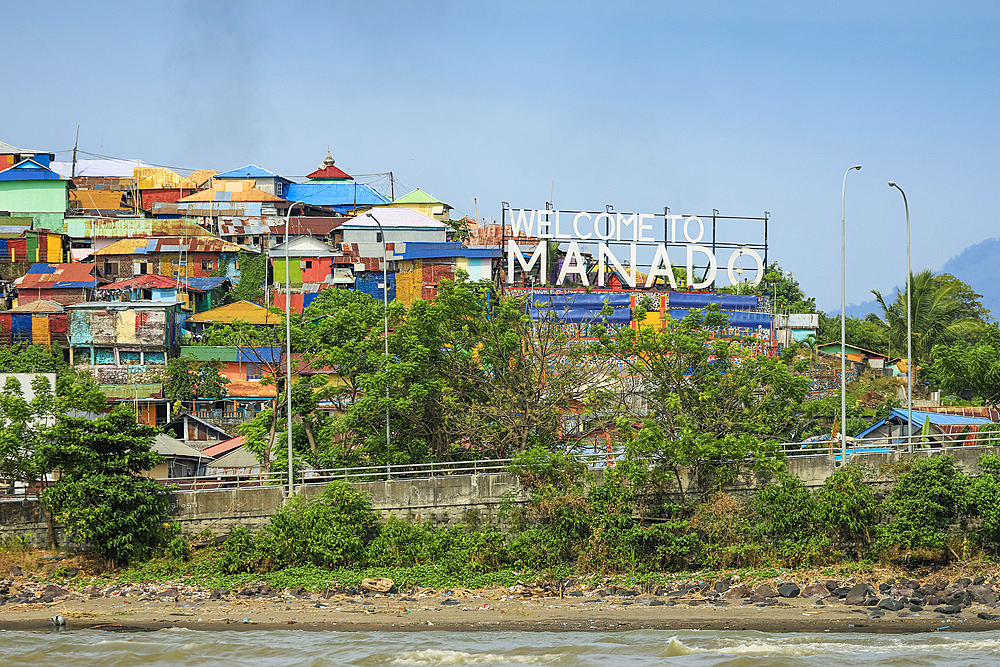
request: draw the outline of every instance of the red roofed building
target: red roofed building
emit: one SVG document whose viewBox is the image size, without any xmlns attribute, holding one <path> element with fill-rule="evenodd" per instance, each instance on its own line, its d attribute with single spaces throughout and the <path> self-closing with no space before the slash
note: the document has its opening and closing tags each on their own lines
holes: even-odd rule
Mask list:
<svg viewBox="0 0 1000 667">
<path fill-rule="evenodd" d="M 95 264 L 56 264 L 34 263 L 18 286 L 18 304 L 23 305 L 39 300 L 48 300 L 64 305 L 86 302 L 92 300 L 95 288 L 104 282 L 93 275 Z"/>
</svg>

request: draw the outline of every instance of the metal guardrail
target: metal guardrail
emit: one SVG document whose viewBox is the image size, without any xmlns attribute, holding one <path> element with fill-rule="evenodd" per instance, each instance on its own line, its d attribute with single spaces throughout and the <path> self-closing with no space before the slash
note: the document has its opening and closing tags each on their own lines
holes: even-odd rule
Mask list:
<svg viewBox="0 0 1000 667">
<path fill-rule="evenodd" d="M 322 485 L 335 480 L 361 482 L 506 473 L 513 458 L 481 460 L 317 469 L 296 472 L 295 485 Z M 917 451 L 936 451 L 975 447 L 1000 446 L 1000 432 L 981 433 L 945 433 L 860 439 L 849 438 L 847 445 L 847 460 L 859 455 L 903 453 Z M 156 480 L 162 483 L 175 485 L 182 491 L 271 486 L 287 484 L 287 471 L 268 472 L 162 479 Z M 844 455 L 840 441 L 828 441 L 781 443 L 779 448 L 786 457 L 829 457 L 839 462 Z M 623 450 L 575 455 L 576 459 L 592 469 L 614 466 L 616 460 L 622 456 Z"/>
</svg>

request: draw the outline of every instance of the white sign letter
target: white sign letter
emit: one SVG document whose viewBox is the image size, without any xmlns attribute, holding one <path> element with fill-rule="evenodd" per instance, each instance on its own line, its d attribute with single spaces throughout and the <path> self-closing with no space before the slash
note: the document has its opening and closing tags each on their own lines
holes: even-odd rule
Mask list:
<svg viewBox="0 0 1000 667">
<path fill-rule="evenodd" d="M 761 281 L 764 274 L 764 263 L 762 258 L 754 249 L 742 247 L 734 251 L 730 257 L 727 265 L 729 281 L 733 285 L 737 285 L 739 281 L 735 274 L 735 264 L 741 255 L 748 255 L 752 257 L 756 264 L 756 275 L 752 285 L 757 286 Z M 742 268 L 738 270 L 742 273 Z"/>
<path fill-rule="evenodd" d="M 535 219 L 535 210 L 530 211 L 530 217 L 526 217 L 524 209 L 518 209 L 515 217 L 515 211 L 511 210 L 511 226 L 515 237 L 520 230 L 528 237 L 534 236 L 533 232 Z"/>
<path fill-rule="evenodd" d="M 556 285 L 563 285 L 567 274 L 573 273 L 579 276 L 581 283 L 585 286 L 589 286 L 589 281 L 587 276 L 585 263 L 579 249 L 577 241 L 570 241 L 566 255 L 563 260 L 563 264 L 558 277 Z"/>
<path fill-rule="evenodd" d="M 704 225 L 698 216 L 691 216 L 685 220 L 683 230 L 686 240 L 690 243 L 699 243 L 704 235 Z M 692 238 L 689 233 L 689 225 L 692 221 L 696 221 L 699 226 L 699 233 L 697 238 Z"/>
<path fill-rule="evenodd" d="M 646 236 L 644 232 L 648 230 L 652 230 L 653 228 L 651 224 L 646 224 L 646 220 L 651 220 L 655 217 L 651 214 L 639 214 L 639 223 L 636 231 L 637 235 L 636 242 L 651 241 L 656 241 L 652 236 Z"/>
<path fill-rule="evenodd" d="M 606 244 L 602 243 L 597 246 L 598 254 L 598 265 L 597 284 L 601 287 L 605 287 L 606 260 L 610 259 L 612 264 L 624 279 L 630 288 L 635 288 L 636 284 L 636 261 L 637 243 L 630 243 L 630 266 L 627 272 L 625 268 L 618 260 Z"/>
<path fill-rule="evenodd" d="M 609 240 L 615 233 L 612 223 L 615 221 L 611 214 L 605 213 L 599 213 L 594 219 L 595 236 L 602 240 Z M 600 229 L 602 217 L 604 219 L 607 233 L 606 234 L 602 234 Z"/>
<path fill-rule="evenodd" d="M 591 218 L 590 214 L 585 212 L 581 212 L 576 214 L 574 218 L 573 225 L 574 232 L 577 238 L 583 240 L 591 238 L 592 234 L 589 232 L 584 236 L 581 232 L 579 228 L 579 222 L 581 218 L 585 217 L 589 220 Z"/>
<path fill-rule="evenodd" d="M 716 258 L 709 248 L 699 245 L 691 245 L 687 247 L 687 281 L 689 288 L 698 289 L 706 287 L 710 285 L 715 281 L 717 270 L 717 262 Z M 704 280 L 700 282 L 695 282 L 694 277 L 694 263 L 693 256 L 695 252 L 699 252 L 703 254 L 708 258 L 709 266 Z"/>
<path fill-rule="evenodd" d="M 666 247 L 663 243 L 657 245 L 657 249 L 645 284 L 646 289 L 652 287 L 654 282 L 658 276 L 666 276 L 672 289 L 677 289 L 676 282 L 673 273 L 673 268 L 670 262 Z M 661 265 L 666 265 L 662 268 L 661 269 Z"/>
<path fill-rule="evenodd" d="M 537 244 L 536 248 L 529 261 L 526 262 L 517 244 L 514 240 L 509 240 L 507 250 L 507 284 L 514 284 L 514 267 L 513 260 L 516 257 L 524 273 L 528 273 L 538 264 L 539 281 L 541 285 L 546 283 L 547 265 L 547 243 L 543 241 Z"/>
</svg>

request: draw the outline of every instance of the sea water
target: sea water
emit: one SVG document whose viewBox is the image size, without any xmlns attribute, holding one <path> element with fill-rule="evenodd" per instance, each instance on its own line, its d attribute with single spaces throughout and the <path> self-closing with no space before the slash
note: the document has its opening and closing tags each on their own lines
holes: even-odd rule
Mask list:
<svg viewBox="0 0 1000 667">
<path fill-rule="evenodd" d="M 114 632 L 87 629 L 56 632 L 0 631 L 0 666 L 79 665 L 121 666 L 142 665 L 238 665 L 242 667 L 354 665 L 367 666 L 398 665 L 586 665 L 643 666 L 647 665 L 744 666 L 762 667 L 792 665 L 826 666 L 899 665 L 967 666 L 1000 664 L 1000 632 L 893 634 L 778 633 L 717 631 L 539 632 L 404 632 L 262 631 L 205 631 L 176 629 L 141 632 Z"/>
</svg>

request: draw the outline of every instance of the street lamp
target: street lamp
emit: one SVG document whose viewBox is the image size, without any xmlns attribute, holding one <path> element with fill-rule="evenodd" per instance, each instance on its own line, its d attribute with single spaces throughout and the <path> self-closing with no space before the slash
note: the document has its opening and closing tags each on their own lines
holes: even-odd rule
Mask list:
<svg viewBox="0 0 1000 667">
<path fill-rule="evenodd" d="M 846 200 L 846 185 L 847 177 L 851 170 L 860 170 L 863 166 L 855 165 L 847 170 L 844 175 L 842 191 L 842 225 L 841 270 L 842 303 L 841 324 L 841 424 L 840 435 L 842 443 L 842 465 L 847 463 L 846 410 L 846 226 L 845 222 Z"/>
<path fill-rule="evenodd" d="M 290 263 L 289 236 L 290 216 L 293 208 L 299 204 L 306 206 L 304 201 L 294 201 L 286 212 L 284 236 L 285 254 L 285 282 L 286 298 L 285 309 L 286 331 L 286 404 L 287 439 L 288 461 L 288 497 L 291 497 L 293 490 L 293 462 L 292 429 L 291 368 L 290 306 Z"/>
<path fill-rule="evenodd" d="M 383 290 L 384 312 L 384 348 L 386 372 L 386 385 L 385 389 L 386 405 L 385 425 L 386 431 L 386 448 L 388 451 L 391 440 L 390 431 L 389 396 L 389 381 L 388 374 L 389 358 L 388 335 L 388 303 L 387 292 L 388 288 L 387 275 L 387 245 L 386 236 L 380 222 L 370 212 L 365 215 L 374 221 L 378 226 L 382 240 L 383 252 Z"/>
<path fill-rule="evenodd" d="M 908 451 L 913 452 L 912 434 L 913 430 L 912 419 L 912 381 L 914 370 L 912 359 L 912 335 L 911 286 L 910 241 L 910 221 L 907 198 L 904 191 L 893 181 L 889 181 L 888 185 L 897 189 L 903 197 L 906 217 L 907 276 L 906 304 L 907 314 L 907 433 Z"/>
</svg>

